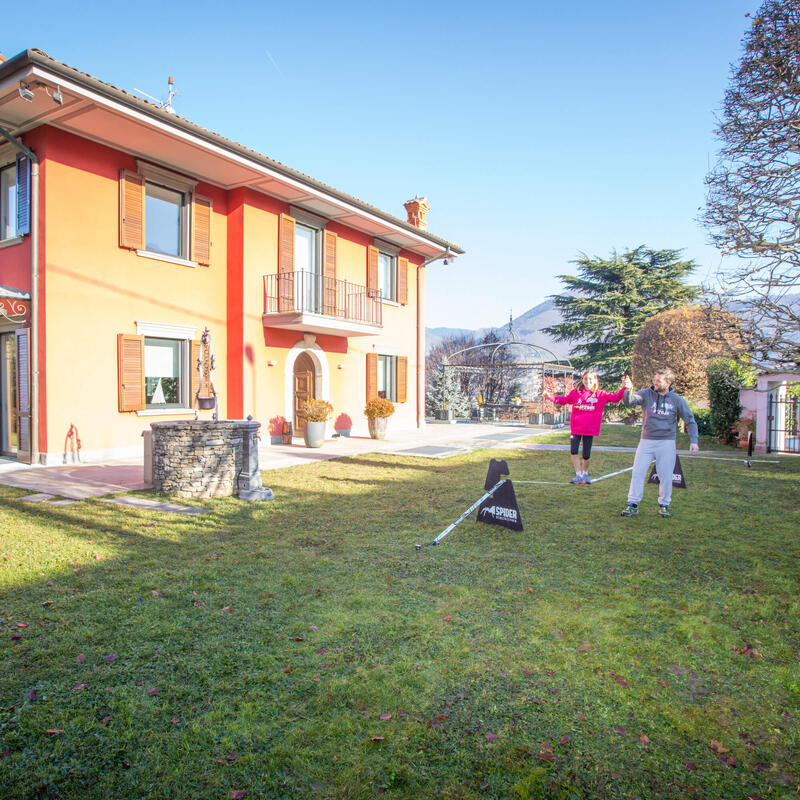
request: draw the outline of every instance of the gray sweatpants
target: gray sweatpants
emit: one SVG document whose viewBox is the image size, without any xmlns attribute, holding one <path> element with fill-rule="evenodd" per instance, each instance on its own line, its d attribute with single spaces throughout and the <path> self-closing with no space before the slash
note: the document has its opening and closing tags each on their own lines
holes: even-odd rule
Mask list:
<svg viewBox="0 0 800 800">
<path fill-rule="evenodd" d="M 628 497 L 628 502 L 637 504 L 641 501 L 651 462 L 655 459 L 656 463 L 656 469 L 659 479 L 659 505 L 669 505 L 671 499 L 673 470 L 676 457 L 676 443 L 674 439 L 667 440 L 641 439 L 636 451 Z"/>
</svg>

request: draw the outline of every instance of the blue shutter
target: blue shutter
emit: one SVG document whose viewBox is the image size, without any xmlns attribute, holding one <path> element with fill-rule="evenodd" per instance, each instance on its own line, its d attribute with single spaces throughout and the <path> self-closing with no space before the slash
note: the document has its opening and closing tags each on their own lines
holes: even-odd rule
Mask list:
<svg viewBox="0 0 800 800">
<path fill-rule="evenodd" d="M 19 236 L 30 233 L 30 161 L 28 157 L 21 154 L 18 154 L 16 161 L 17 205 L 16 232 Z"/>
</svg>

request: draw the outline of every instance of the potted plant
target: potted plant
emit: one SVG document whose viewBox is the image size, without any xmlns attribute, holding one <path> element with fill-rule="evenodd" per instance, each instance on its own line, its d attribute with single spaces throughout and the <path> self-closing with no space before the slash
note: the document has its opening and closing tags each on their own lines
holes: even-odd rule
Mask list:
<svg viewBox="0 0 800 800">
<path fill-rule="evenodd" d="M 378 397 L 368 401 L 365 407 L 364 412 L 368 420 L 369 432 L 372 439 L 384 439 L 386 432 L 387 419 L 395 412 L 394 404 L 387 399 Z"/>
<path fill-rule="evenodd" d="M 321 447 L 325 437 L 325 423 L 333 415 L 333 406 L 329 403 L 325 401 L 317 399 L 313 399 L 302 402 L 301 412 L 306 421 L 304 436 L 306 447 Z"/>
</svg>

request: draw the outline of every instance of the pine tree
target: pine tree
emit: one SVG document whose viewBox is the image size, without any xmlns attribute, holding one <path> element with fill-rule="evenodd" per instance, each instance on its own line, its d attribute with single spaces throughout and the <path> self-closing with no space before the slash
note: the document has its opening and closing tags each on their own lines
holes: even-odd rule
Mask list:
<svg viewBox="0 0 800 800">
<path fill-rule="evenodd" d="M 680 249 L 651 250 L 642 245 L 621 255 L 614 252 L 609 260 L 583 255 L 574 262 L 578 267 L 578 276 L 564 275 L 559 276 L 568 294 L 552 296 L 565 321 L 543 330 L 560 341 L 574 342 L 570 357 L 574 367 L 581 369 L 594 368 L 606 382 L 614 382 L 630 372 L 635 338 L 647 319 L 664 310 L 685 305 L 697 297 L 698 289 L 682 282 L 696 267 L 694 261 L 679 261 Z"/>
</svg>

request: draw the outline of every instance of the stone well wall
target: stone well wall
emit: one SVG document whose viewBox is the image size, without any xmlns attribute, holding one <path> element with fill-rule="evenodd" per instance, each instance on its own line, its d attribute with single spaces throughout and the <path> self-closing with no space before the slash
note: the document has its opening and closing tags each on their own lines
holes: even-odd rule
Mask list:
<svg viewBox="0 0 800 800">
<path fill-rule="evenodd" d="M 154 489 L 161 493 L 189 497 L 223 497 L 233 495 L 237 490 L 237 479 L 243 467 L 243 435 L 259 424 L 243 420 L 232 421 L 188 420 L 151 423 L 152 435 L 152 478 Z"/>
</svg>

